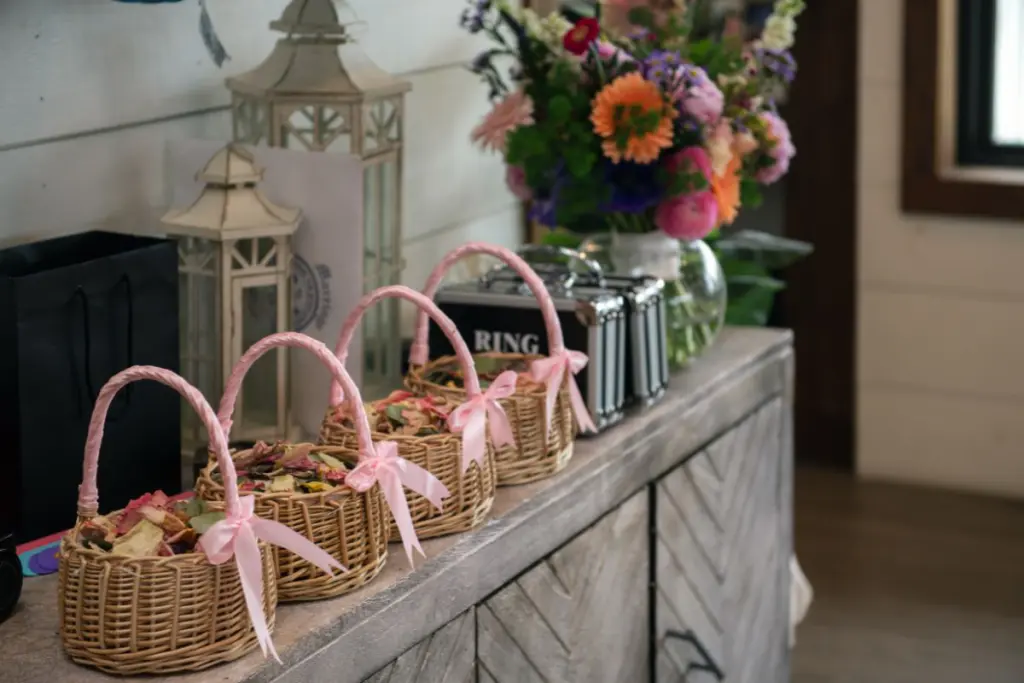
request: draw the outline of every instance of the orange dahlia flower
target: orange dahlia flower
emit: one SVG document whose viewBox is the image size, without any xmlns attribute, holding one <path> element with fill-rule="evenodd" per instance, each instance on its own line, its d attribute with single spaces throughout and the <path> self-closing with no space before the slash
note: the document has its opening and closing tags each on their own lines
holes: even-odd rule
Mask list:
<svg viewBox="0 0 1024 683">
<path fill-rule="evenodd" d="M 667 102 L 657 85 L 644 79 L 639 73 L 633 72 L 614 79 L 597 94 L 592 103 L 591 121 L 596 134 L 605 139 L 602 145 L 604 155 L 617 164 L 623 159 L 641 164 L 651 163 L 657 159 L 661 151 L 670 147 L 673 141 L 672 119 L 678 114 Z M 636 117 L 636 113 L 645 114 L 656 113 L 659 118 L 653 128 L 645 121 L 641 122 Z M 619 142 L 624 133 L 626 136 L 625 148 L 620 147 Z"/>
<path fill-rule="evenodd" d="M 711 181 L 711 187 L 718 204 L 719 225 L 731 225 L 738 214 L 740 206 L 740 171 L 741 161 L 739 155 L 734 154 L 730 159 L 726 168 L 722 174 L 714 174 Z"/>
</svg>

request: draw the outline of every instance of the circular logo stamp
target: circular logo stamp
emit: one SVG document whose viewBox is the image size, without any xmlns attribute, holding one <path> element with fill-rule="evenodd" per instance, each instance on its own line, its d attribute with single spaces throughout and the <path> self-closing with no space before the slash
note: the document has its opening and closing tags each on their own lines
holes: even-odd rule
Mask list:
<svg viewBox="0 0 1024 683">
<path fill-rule="evenodd" d="M 329 287 L 330 271 L 328 267 L 321 264 L 313 266 L 299 255 L 295 255 L 293 259 L 292 286 L 293 326 L 296 331 L 303 331 L 315 324 L 319 330 L 324 326 L 330 307 L 330 291 Z"/>
</svg>

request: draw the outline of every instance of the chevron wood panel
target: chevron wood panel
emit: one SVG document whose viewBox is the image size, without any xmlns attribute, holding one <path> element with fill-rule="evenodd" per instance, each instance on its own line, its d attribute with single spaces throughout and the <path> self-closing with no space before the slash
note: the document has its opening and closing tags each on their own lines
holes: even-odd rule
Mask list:
<svg viewBox="0 0 1024 683">
<path fill-rule="evenodd" d="M 782 466 L 782 402 L 778 400 L 768 404 L 660 480 L 656 489 L 656 621 L 657 653 L 655 665 L 658 683 L 714 680 L 705 673 L 692 673 L 687 680 L 682 675 L 696 654 L 688 644 L 664 638 L 667 630 L 693 631 L 725 673 L 727 683 L 783 683 L 785 628 L 788 618 L 788 592 L 782 605 L 783 587 L 788 591 L 788 533 L 784 533 L 780 490 Z"/>
<path fill-rule="evenodd" d="M 734 459 L 725 486 L 731 497 L 723 511 L 725 545 L 729 554 L 724 586 L 724 623 L 727 634 L 723 668 L 727 671 L 728 683 L 782 683 L 783 659 L 787 654 L 789 592 L 789 535 L 784 528 L 781 478 L 785 468 L 782 435 L 784 415 L 784 403 L 777 398 L 761 409 L 733 432 L 730 457 Z"/>
<path fill-rule="evenodd" d="M 683 631 L 692 630 L 716 662 L 722 663 L 724 640 L 722 589 L 725 567 L 724 529 L 721 513 L 724 490 L 721 471 L 730 460 L 712 461 L 707 451 L 695 455 L 685 464 L 668 473 L 656 486 L 656 535 L 655 558 L 656 564 L 655 613 L 657 646 L 656 679 L 659 683 L 678 683 L 695 655 L 692 647 L 676 640 L 666 640 L 665 635 L 669 630 Z M 703 674 L 691 674 L 692 679 Z"/>
<path fill-rule="evenodd" d="M 405 652 L 397 659 L 364 681 L 364 683 L 471 683 L 476 681 L 475 664 L 475 616 L 473 610 L 469 610 Z"/>
<path fill-rule="evenodd" d="M 637 493 L 594 525 L 502 589 L 477 608 L 477 652 L 480 682 L 488 683 L 617 683 L 647 680 L 650 665 L 647 588 L 649 566 L 648 491 Z"/>
</svg>

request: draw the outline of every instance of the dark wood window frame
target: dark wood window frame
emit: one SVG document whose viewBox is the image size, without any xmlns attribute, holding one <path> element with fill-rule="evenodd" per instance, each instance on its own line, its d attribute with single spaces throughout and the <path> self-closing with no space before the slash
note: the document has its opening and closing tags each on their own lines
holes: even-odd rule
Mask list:
<svg viewBox="0 0 1024 683">
<path fill-rule="evenodd" d="M 957 53 L 956 77 L 957 83 L 956 159 L 958 164 L 997 167 L 1024 168 L 1024 146 L 998 143 L 993 140 L 993 118 L 996 81 L 993 66 L 996 56 L 996 26 L 997 0 L 958 0 Z"/>
<path fill-rule="evenodd" d="M 953 45 L 942 40 L 943 13 L 954 0 L 905 0 L 904 7 L 902 194 L 902 209 L 906 212 L 1016 219 L 1024 218 L 1024 169 L 1014 168 L 998 168 L 990 159 L 991 167 L 955 167 L 949 172 L 943 169 L 942 145 L 948 143 L 942 137 L 951 133 L 940 128 L 940 114 L 945 109 L 952 115 L 958 110 L 955 101 L 951 106 L 944 100 L 943 85 L 944 72 L 939 67 L 942 51 Z M 948 140 L 951 150 L 961 152 L 958 141 Z M 958 120 L 951 132 L 962 126 L 967 127 L 972 122 Z M 956 67 L 971 68 L 971 55 Z M 968 153 L 966 161 L 974 161 Z"/>
</svg>

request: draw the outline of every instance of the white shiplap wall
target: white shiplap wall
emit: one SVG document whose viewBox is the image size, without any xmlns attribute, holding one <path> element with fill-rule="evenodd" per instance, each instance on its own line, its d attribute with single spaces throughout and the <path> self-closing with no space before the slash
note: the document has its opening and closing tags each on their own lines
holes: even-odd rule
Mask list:
<svg viewBox="0 0 1024 683">
<path fill-rule="evenodd" d="M 1024 364 L 1021 360 L 1021 340 L 1024 335 L 1024 280 L 1020 276 L 1024 252 L 1024 231 L 1020 222 L 906 214 L 899 207 L 902 94 L 903 0 L 860 0 L 858 280 L 858 470 L 860 475 L 1024 498 Z"/>
<path fill-rule="evenodd" d="M 287 0 L 208 0 L 209 13 L 232 59 L 219 70 L 207 56 L 198 31 L 198 0 L 156 5 L 125 4 L 107 0 L 3 0 L 0 4 L 0 243 L 7 244 L 92 228 L 151 230 L 167 202 L 163 151 L 168 140 L 198 138 L 226 141 L 231 136 L 224 77 L 254 67 L 268 54 L 278 35 L 267 27 L 282 12 Z M 517 244 L 522 233 L 518 204 L 505 188 L 500 160 L 472 148 L 467 135 L 488 107 L 484 89 L 463 66 L 482 47 L 478 39 L 463 32 L 456 24 L 465 0 L 351 0 L 349 4 L 366 26 L 355 31 L 366 52 L 384 69 L 408 78 L 414 86 L 407 100 L 404 230 L 408 265 L 404 280 L 410 286 L 421 286 L 430 267 L 446 250 L 471 238 L 509 245 Z"/>
</svg>

